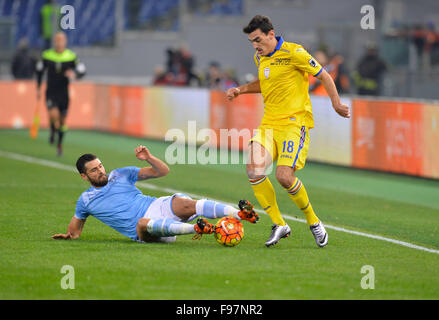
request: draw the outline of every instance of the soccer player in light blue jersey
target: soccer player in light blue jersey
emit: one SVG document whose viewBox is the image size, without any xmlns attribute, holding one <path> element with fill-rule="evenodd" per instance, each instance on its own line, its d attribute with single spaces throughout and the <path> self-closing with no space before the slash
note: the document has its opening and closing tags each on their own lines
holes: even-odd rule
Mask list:
<svg viewBox="0 0 439 320">
<path fill-rule="evenodd" d="M 197 233 L 197 238 L 203 234 L 213 232 L 214 226 L 202 217 L 213 219 L 229 216 L 254 223 L 259 219 L 252 206 L 247 200 L 240 200 L 239 205 L 239 210 L 229 205 L 206 199 L 194 200 L 187 196 L 179 193 L 158 198 L 145 195 L 135 186 L 136 181 L 162 177 L 169 173 L 169 168 L 164 162 L 152 155 L 145 146 L 139 146 L 134 150 L 137 158 L 142 161 L 146 161 L 151 165 L 143 168 L 133 167 L 125 167 L 113 170 L 107 175 L 104 167 L 99 158 L 92 154 L 84 154 L 77 161 L 76 166 L 82 178 L 90 183 L 91 187 L 80 195 L 77 201 L 75 214 L 70 221 L 66 234 L 57 234 L 51 237 L 55 239 L 76 239 L 80 237 L 83 227 L 88 216 L 91 215 L 122 234 L 135 241 L 144 242 L 174 242 L 177 235 Z M 197 224 L 186 223 L 197 218 Z"/>
</svg>

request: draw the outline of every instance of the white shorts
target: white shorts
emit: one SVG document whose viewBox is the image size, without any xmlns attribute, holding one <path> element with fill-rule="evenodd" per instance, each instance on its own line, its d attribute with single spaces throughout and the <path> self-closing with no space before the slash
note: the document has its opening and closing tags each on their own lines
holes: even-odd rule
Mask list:
<svg viewBox="0 0 439 320">
<path fill-rule="evenodd" d="M 176 196 L 183 198 L 192 199 L 188 196 L 180 193 L 176 193 L 171 196 L 160 197 L 153 201 L 146 211 L 144 217 L 152 220 L 156 220 L 168 218 L 180 222 L 184 222 L 192 220 L 196 217 L 195 213 L 189 220 L 183 220 L 174 214 L 172 207 L 172 201 Z M 159 240 L 161 242 L 172 242 L 176 240 L 176 236 L 171 236 L 169 237 L 160 237 Z"/>
<path fill-rule="evenodd" d="M 172 207 L 172 200 L 176 197 L 191 199 L 190 197 L 181 193 L 177 193 L 169 196 L 160 197 L 153 201 L 148 208 L 144 214 L 144 218 L 148 218 L 154 220 L 169 218 L 179 222 L 186 221 L 190 221 L 194 216 L 187 220 L 183 220 L 174 214 Z"/>
</svg>

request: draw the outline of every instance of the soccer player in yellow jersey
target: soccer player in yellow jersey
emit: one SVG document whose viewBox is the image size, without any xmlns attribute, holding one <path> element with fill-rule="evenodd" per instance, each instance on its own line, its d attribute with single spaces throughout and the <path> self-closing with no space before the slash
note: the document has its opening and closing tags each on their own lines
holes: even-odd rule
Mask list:
<svg viewBox="0 0 439 320">
<path fill-rule="evenodd" d="M 282 37 L 276 37 L 271 20 L 266 16 L 256 15 L 243 30 L 256 51 L 254 58 L 258 69 L 258 79 L 247 84 L 227 90 L 227 96 L 230 101 L 241 94 L 261 93 L 265 104 L 264 115 L 256 134 L 250 141 L 249 160 L 246 168 L 250 183 L 258 202 L 271 218 L 273 225 L 271 235 L 264 245 L 268 247 L 275 244 L 281 239 L 289 236 L 292 231 L 283 219 L 277 204 L 274 188 L 266 174 L 267 169 L 273 162 L 277 160 L 276 179 L 285 189 L 291 199 L 304 214 L 308 224 L 318 246 L 323 248 L 328 242 L 328 235 L 322 223 L 317 217 L 309 200 L 305 187 L 299 179 L 295 176 L 295 172 L 303 168 L 306 160 L 309 143 L 309 129 L 313 128 L 313 119 L 312 108 L 308 91 L 309 87 L 308 76 L 310 74 L 318 78 L 325 88 L 332 103 L 334 109 L 341 117 L 350 118 L 350 112 L 349 107 L 341 103 L 339 96 L 332 78 L 322 67 L 301 45 L 284 41 Z"/>
</svg>

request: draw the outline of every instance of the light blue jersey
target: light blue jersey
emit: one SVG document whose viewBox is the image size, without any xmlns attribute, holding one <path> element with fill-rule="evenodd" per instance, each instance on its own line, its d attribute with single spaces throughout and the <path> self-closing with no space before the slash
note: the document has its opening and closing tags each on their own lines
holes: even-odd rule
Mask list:
<svg viewBox="0 0 439 320">
<path fill-rule="evenodd" d="M 79 219 L 85 219 L 90 215 L 124 235 L 134 240 L 137 240 L 136 226 L 139 219 L 143 217 L 150 204 L 157 198 L 143 195 L 141 191 L 134 185 L 138 178 L 139 167 L 126 167 L 113 170 L 108 177 L 108 182 L 106 186 L 97 188 L 92 186 L 86 191 L 82 193 L 77 202 L 75 217 Z"/>
</svg>

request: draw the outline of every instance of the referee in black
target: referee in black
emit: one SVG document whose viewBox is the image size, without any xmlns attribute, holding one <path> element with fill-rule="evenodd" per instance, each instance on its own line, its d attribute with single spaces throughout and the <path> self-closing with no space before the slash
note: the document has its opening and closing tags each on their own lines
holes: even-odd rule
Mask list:
<svg viewBox="0 0 439 320">
<path fill-rule="evenodd" d="M 57 32 L 53 39 L 53 48 L 44 51 L 40 61 L 36 64 L 37 80 L 37 99 L 40 100 L 40 89 L 43 76 L 46 71 L 47 73 L 46 104 L 48 111 L 50 126 L 50 135 L 49 140 L 50 144 L 54 144 L 57 133 L 57 153 L 60 157 L 63 152 L 62 142 L 67 129 L 65 124 L 69 103 L 69 95 L 68 88 L 70 80 L 80 79 L 85 75 L 86 69 L 84 64 L 79 61 L 76 54 L 72 51 L 66 48 L 67 42 L 67 35 L 63 32 Z"/>
</svg>

